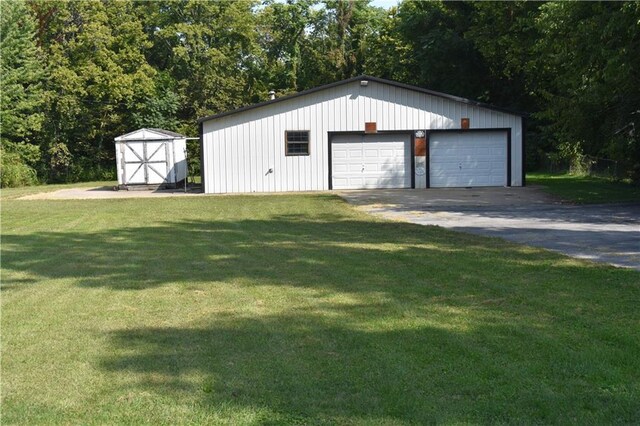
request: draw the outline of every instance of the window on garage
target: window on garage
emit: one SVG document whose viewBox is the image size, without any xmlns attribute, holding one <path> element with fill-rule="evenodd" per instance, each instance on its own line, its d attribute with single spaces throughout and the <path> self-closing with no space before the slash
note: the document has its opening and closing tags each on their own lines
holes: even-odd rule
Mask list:
<svg viewBox="0 0 640 426">
<path fill-rule="evenodd" d="M 301 155 L 309 155 L 309 149 L 310 131 L 285 131 L 286 149 L 286 155 L 290 156 Z"/>
</svg>

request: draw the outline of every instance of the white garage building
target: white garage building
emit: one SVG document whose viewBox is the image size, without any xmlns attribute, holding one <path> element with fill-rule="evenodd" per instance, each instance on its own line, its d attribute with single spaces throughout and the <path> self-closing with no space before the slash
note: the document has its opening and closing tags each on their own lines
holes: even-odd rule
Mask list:
<svg viewBox="0 0 640 426">
<path fill-rule="evenodd" d="M 291 95 L 200 119 L 202 179 L 204 193 L 217 193 L 303 191 L 340 189 L 504 186 L 524 186 L 524 119 L 522 114 L 474 101 L 370 76 L 359 76 Z"/>
</svg>

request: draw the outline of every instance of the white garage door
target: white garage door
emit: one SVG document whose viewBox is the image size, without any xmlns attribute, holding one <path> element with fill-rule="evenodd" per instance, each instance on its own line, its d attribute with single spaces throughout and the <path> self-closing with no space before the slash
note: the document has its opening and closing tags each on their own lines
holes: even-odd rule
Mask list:
<svg viewBox="0 0 640 426">
<path fill-rule="evenodd" d="M 429 171 L 430 187 L 461 187 L 494 186 L 507 186 L 507 134 L 503 131 L 496 132 L 432 133 L 429 139 Z"/>
<path fill-rule="evenodd" d="M 332 162 L 332 183 L 334 189 L 398 188 L 409 188 L 411 184 L 410 139 L 409 135 L 374 134 L 376 135 L 339 135 L 332 138 L 331 150 Z"/>
</svg>

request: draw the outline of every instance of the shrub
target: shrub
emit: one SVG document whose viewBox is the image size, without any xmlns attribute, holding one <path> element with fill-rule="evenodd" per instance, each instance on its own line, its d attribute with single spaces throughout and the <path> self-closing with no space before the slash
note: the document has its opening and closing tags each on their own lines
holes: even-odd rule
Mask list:
<svg viewBox="0 0 640 426">
<path fill-rule="evenodd" d="M 0 187 L 14 187 L 34 185 L 38 183 L 37 178 L 36 171 L 26 163 L 22 157 L 18 152 L 14 152 L 4 149 L 0 149 Z"/>
</svg>

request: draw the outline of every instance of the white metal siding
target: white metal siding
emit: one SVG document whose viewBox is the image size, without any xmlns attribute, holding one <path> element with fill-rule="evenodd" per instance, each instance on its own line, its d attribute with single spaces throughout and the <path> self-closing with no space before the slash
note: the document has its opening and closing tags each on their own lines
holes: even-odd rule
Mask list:
<svg viewBox="0 0 640 426">
<path fill-rule="evenodd" d="M 377 130 L 459 129 L 461 117 L 470 117 L 470 128 L 508 128 L 512 129 L 511 186 L 521 186 L 522 142 L 521 117 L 373 81 L 364 87 L 355 81 L 284 101 L 203 122 L 203 182 L 207 193 L 299 191 L 297 190 L 325 190 L 329 189 L 328 131 L 364 131 L 364 122 L 377 122 Z M 285 130 L 310 130 L 310 156 L 285 156 Z"/>
<path fill-rule="evenodd" d="M 429 139 L 430 181 L 430 187 L 471 187 L 494 186 L 506 186 L 507 170 L 507 137 L 505 131 L 489 132 L 449 132 L 433 133 Z"/>
</svg>

